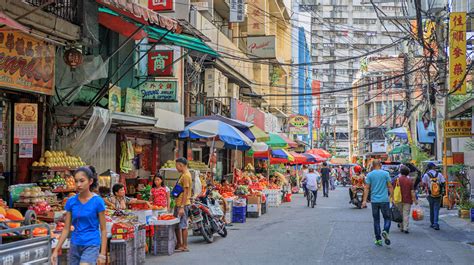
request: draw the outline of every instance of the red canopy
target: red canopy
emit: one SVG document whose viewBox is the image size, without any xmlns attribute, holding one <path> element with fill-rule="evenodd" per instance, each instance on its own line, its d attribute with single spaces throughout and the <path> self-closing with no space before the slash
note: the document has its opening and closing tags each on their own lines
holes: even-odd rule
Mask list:
<svg viewBox="0 0 474 265">
<path fill-rule="evenodd" d="M 323 149 L 322 149 L 314 148 L 316 149 L 311 149 L 306 152 L 306 153 L 310 154 L 317 155 L 324 158 L 328 158 L 332 156 L 329 152 Z"/>
<path fill-rule="evenodd" d="M 301 154 L 294 152 L 290 152 L 290 154 L 294 157 L 294 161 L 290 163 L 292 164 L 297 165 L 307 164 L 310 164 L 307 157 Z"/>
<path fill-rule="evenodd" d="M 98 19 L 99 23 L 105 27 L 126 37 L 131 36 L 139 27 L 133 23 L 127 21 L 121 17 L 102 12 L 99 12 Z M 135 40 L 140 40 L 148 36 L 144 30 L 139 30 L 136 34 L 131 37 Z"/>
</svg>

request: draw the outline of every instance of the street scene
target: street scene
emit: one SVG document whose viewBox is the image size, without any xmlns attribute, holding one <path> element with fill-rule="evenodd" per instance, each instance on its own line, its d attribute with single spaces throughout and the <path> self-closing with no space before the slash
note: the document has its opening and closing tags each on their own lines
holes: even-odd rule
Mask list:
<svg viewBox="0 0 474 265">
<path fill-rule="evenodd" d="M 474 264 L 474 53 L 474 0 L 43 0 L 0 0 L 0 265 L 41 264 L 96 264 L 100 265 L 193 264 Z"/>
</svg>

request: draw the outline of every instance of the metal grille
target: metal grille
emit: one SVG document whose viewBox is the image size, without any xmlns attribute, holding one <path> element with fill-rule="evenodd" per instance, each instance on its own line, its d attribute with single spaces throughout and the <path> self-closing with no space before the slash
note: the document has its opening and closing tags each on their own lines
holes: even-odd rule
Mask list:
<svg viewBox="0 0 474 265">
<path fill-rule="evenodd" d="M 68 21 L 75 24 L 79 24 L 78 14 L 77 9 L 78 11 L 78 0 L 55 0 L 54 3 L 47 5 L 41 9 L 44 11 L 55 15 L 58 17 Z M 39 7 L 44 5 L 50 0 L 22 0 L 32 6 Z"/>
</svg>

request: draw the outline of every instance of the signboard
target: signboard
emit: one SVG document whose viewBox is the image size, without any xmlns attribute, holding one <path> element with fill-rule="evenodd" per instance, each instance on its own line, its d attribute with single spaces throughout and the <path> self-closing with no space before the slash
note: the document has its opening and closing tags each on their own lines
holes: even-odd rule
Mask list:
<svg viewBox="0 0 474 265">
<path fill-rule="evenodd" d="M 232 99 L 231 104 L 231 118 L 246 122 L 251 123 L 263 130 L 265 130 L 265 113 L 257 109 L 252 107 L 247 103 L 242 102 L 236 99 Z"/>
<path fill-rule="evenodd" d="M 290 134 L 298 134 L 305 135 L 309 134 L 309 119 L 307 116 L 301 115 L 292 115 L 289 120 L 289 128 Z"/>
<path fill-rule="evenodd" d="M 128 113 L 137 115 L 141 115 L 142 109 L 142 97 L 140 91 L 141 90 L 128 88 L 126 90 L 125 108 L 125 112 Z"/>
<path fill-rule="evenodd" d="M 35 103 L 15 103 L 14 122 L 14 143 L 19 144 L 21 139 L 31 139 L 35 145 L 37 142 L 38 115 L 38 105 Z"/>
<path fill-rule="evenodd" d="M 255 36 L 253 37 L 248 37 L 247 40 L 247 53 L 251 56 L 257 57 L 260 58 L 276 58 L 276 54 L 275 49 L 276 46 L 275 41 L 275 36 Z"/>
<path fill-rule="evenodd" d="M 230 13 L 229 22 L 233 23 L 238 22 L 236 23 L 244 22 L 244 13 L 245 7 L 244 0 L 230 0 Z"/>
<path fill-rule="evenodd" d="M 112 86 L 114 87 L 109 88 L 109 98 L 108 107 L 111 112 L 121 112 L 122 101 L 121 88 L 117 86 Z"/>
<path fill-rule="evenodd" d="M 140 86 L 140 90 L 142 97 L 142 101 L 161 102 L 177 102 L 177 81 L 150 81 L 146 82 Z"/>
<path fill-rule="evenodd" d="M 40 93 L 49 95 L 53 95 L 54 83 L 55 46 L 37 39 L 18 31 L 3 28 L 5 29 L 0 29 L 0 87 L 6 87 L 24 91 Z"/>
<path fill-rule="evenodd" d="M 148 0 L 148 8 L 154 11 L 174 11 L 174 0 Z"/>
<path fill-rule="evenodd" d="M 471 126 L 472 128 L 472 121 L 470 120 L 446 120 L 445 123 L 444 129 L 445 137 L 448 138 L 469 137 L 473 136 L 472 135 Z"/>
<path fill-rule="evenodd" d="M 372 142 L 371 145 L 372 149 L 371 149 L 373 153 L 386 153 L 387 151 L 387 144 L 384 142 Z"/>
<path fill-rule="evenodd" d="M 174 50 L 163 50 L 161 51 L 152 51 L 148 53 L 148 76 L 173 76 L 173 60 Z"/>
<path fill-rule="evenodd" d="M 267 1 L 263 0 L 247 0 L 247 8 L 248 12 L 247 16 L 247 31 L 249 36 L 256 35 L 267 35 L 268 31 L 265 29 L 269 28 L 268 22 L 270 17 L 269 15 L 269 9 Z"/>
<path fill-rule="evenodd" d="M 449 27 L 449 89 L 453 94 L 464 95 L 466 94 L 466 81 L 465 83 L 466 75 L 466 12 L 450 12 Z"/>
<path fill-rule="evenodd" d="M 33 140 L 31 139 L 20 139 L 19 144 L 19 158 L 33 158 Z"/>
</svg>

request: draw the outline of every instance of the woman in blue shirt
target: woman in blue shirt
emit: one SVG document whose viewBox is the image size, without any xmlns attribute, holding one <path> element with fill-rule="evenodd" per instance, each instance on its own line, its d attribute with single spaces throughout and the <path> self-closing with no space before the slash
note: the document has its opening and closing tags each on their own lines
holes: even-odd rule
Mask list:
<svg viewBox="0 0 474 265">
<path fill-rule="evenodd" d="M 86 264 L 105 264 L 106 260 L 107 235 L 106 232 L 105 207 L 103 199 L 92 191 L 97 187 L 98 181 L 94 167 L 81 167 L 75 171 L 74 176 L 78 194 L 68 199 L 65 208 L 66 212 L 65 225 L 56 248 L 52 254 L 51 260 L 52 264 L 56 264 L 58 253 L 69 234 L 71 225 L 75 226 L 72 232 L 71 241 L 69 252 L 69 264 L 73 265 Z"/>
</svg>

